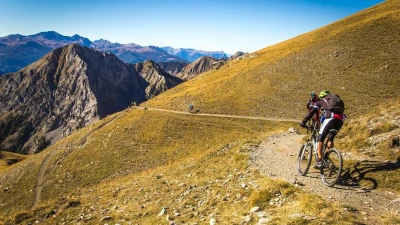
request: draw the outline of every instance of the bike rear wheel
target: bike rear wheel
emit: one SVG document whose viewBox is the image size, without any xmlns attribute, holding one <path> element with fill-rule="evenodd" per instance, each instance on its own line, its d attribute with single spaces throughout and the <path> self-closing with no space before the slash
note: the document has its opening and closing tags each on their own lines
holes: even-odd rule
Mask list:
<svg viewBox="0 0 400 225">
<path fill-rule="evenodd" d="M 312 147 L 311 143 L 307 142 L 305 142 L 301 147 L 299 152 L 298 159 L 298 173 L 303 176 L 308 172 L 311 163 L 312 155 Z"/>
<path fill-rule="evenodd" d="M 332 148 L 325 152 L 324 157 L 323 167 L 321 169 L 321 177 L 325 185 L 331 187 L 333 186 L 339 181 L 343 166 L 343 162 L 341 154 L 337 149 Z"/>
</svg>

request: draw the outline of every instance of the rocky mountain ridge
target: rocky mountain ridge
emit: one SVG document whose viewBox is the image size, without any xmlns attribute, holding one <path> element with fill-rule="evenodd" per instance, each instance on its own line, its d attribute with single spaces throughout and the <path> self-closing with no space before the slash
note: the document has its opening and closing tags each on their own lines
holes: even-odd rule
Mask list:
<svg viewBox="0 0 400 225">
<path fill-rule="evenodd" d="M 219 60 L 211 57 L 207 57 L 205 56 L 198 59 L 192 63 L 184 67 L 181 72 L 179 72 L 176 76 L 181 79 L 184 80 L 189 80 L 202 73 L 209 70 L 213 69 L 217 69 L 221 66 L 225 64 L 226 60 Z"/>
<path fill-rule="evenodd" d="M 176 77 L 171 75 L 163 70 L 159 65 L 154 62 L 150 60 L 146 60 L 145 62 L 135 64 L 136 71 L 146 80 L 149 84 L 145 90 L 145 98 L 148 99 L 152 98 L 168 89 L 172 88 L 181 83 L 182 83 L 182 80 Z"/>
<path fill-rule="evenodd" d="M 172 55 L 178 56 L 191 62 L 193 62 L 203 56 L 208 56 L 217 59 L 224 59 L 228 57 L 227 54 L 222 51 L 206 51 L 191 49 L 166 47 L 162 47 L 163 50 Z"/>
<path fill-rule="evenodd" d="M 75 44 L 71 44 L 54 50 L 41 59 L 19 71 L 0 77 L 0 106 L 3 112 L 18 118 L 21 123 L 27 122 L 29 129 L 22 130 L 31 134 L 42 135 L 55 140 L 68 135 L 75 130 L 80 128 L 111 114 L 125 109 L 134 102 L 140 103 L 182 82 L 181 80 L 168 74 L 153 62 L 149 61 L 136 65 L 124 63 L 113 54 L 102 52 Z M 9 136 L 1 143 L 3 147 L 11 146 L 16 140 Z M 32 136 L 25 133 L 16 141 L 27 142 L 26 134 L 32 142 Z M 25 112 L 22 117 L 17 117 L 21 112 Z M 16 150 L 21 151 L 21 144 Z"/>
<path fill-rule="evenodd" d="M 189 62 L 182 58 L 169 54 L 163 50 L 157 47 L 153 46 L 142 46 L 132 43 L 127 44 L 113 43 L 106 40 L 101 39 L 93 42 L 94 48 L 101 51 L 106 52 L 110 52 L 114 54 L 123 61 L 127 63 L 134 63 L 143 62 L 149 59 L 156 62 Z"/>
<path fill-rule="evenodd" d="M 76 43 L 82 46 L 93 48 L 105 52 L 111 52 L 126 63 L 132 63 L 143 62 L 149 59 L 156 62 L 176 62 L 189 63 L 202 56 L 211 56 L 215 58 L 222 58 L 227 56 L 222 52 L 213 52 L 190 49 L 179 49 L 179 51 L 174 51 L 169 47 L 162 48 L 155 46 L 142 46 L 132 43 L 126 44 L 114 43 L 102 39 L 91 42 L 88 38 L 82 37 L 76 34 L 71 37 L 62 35 L 54 31 L 49 31 L 31 35 L 26 35 L 14 34 L 3 37 L 0 37 L 0 55 L 3 55 L 0 59 L 0 69 L 5 73 L 15 72 L 32 63 L 39 59 L 52 50 L 59 47 L 72 43 Z"/>
<path fill-rule="evenodd" d="M 162 69 L 170 74 L 175 76 L 181 72 L 189 63 L 175 62 L 158 62 L 160 63 L 156 63 L 161 66 Z"/>
</svg>

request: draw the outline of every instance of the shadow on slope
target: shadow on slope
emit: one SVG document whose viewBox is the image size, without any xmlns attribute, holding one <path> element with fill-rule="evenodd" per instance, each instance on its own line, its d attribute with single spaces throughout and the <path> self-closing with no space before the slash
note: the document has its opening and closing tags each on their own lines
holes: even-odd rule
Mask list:
<svg viewBox="0 0 400 225">
<path fill-rule="evenodd" d="M 365 160 L 366 161 L 357 162 L 351 165 L 345 170 L 341 176 L 341 181 L 340 185 L 346 186 L 357 187 L 367 190 L 377 189 L 379 186 L 388 187 L 388 186 L 395 191 L 400 192 L 400 187 L 394 184 L 400 184 L 400 177 L 399 179 L 400 171 L 400 158 L 395 162 L 384 162 Z M 387 175 L 388 176 L 392 177 L 388 183 Z"/>
</svg>

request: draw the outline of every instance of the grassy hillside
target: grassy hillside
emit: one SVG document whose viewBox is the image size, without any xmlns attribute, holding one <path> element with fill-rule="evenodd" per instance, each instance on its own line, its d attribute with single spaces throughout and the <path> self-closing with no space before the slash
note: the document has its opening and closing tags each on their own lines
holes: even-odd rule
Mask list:
<svg viewBox="0 0 400 225">
<path fill-rule="evenodd" d="M 24 155 L 17 154 L 9 152 L 4 152 L 0 151 L 0 173 L 15 166 L 16 164 L 17 163 L 22 161 L 28 158 L 28 156 Z"/>
<path fill-rule="evenodd" d="M 303 115 L 305 103 L 311 90 L 319 91 L 323 89 L 327 89 L 338 94 L 345 100 L 347 114 L 351 117 L 360 115 L 383 102 L 387 102 L 400 97 L 398 90 L 400 83 L 400 56 L 398 48 L 400 33 L 400 0 L 392 0 L 378 5 L 332 24 L 264 49 L 249 55 L 246 59 L 233 61 L 219 70 L 206 73 L 172 90 L 167 92 L 144 104 L 149 107 L 156 107 L 180 110 L 187 108 L 190 102 L 194 102 L 194 106 L 202 112 L 227 114 L 269 116 L 280 116 L 300 119 Z"/>
<path fill-rule="evenodd" d="M 346 173 L 353 174 L 359 174 L 355 177 L 361 181 L 366 177 L 370 180 L 375 180 L 377 186 L 373 188 L 400 192 L 400 112 L 400 99 L 387 104 L 383 104 L 364 115 L 358 118 L 346 121 L 346 124 L 338 136 L 337 146 L 346 154 L 352 154 L 362 156 L 367 156 L 370 160 L 349 160 L 345 162 Z"/>
<path fill-rule="evenodd" d="M 1 204 L 0 211 L 2 216 L 0 220 L 5 223 L 26 222 L 39 220 L 46 224 L 80 221 L 96 225 L 107 214 L 112 221 L 123 223 L 131 221 L 142 224 L 162 224 L 167 222 L 165 216 L 157 216 L 163 207 L 167 208 L 172 220 L 186 223 L 201 221 L 207 224 L 211 217 L 216 218 L 219 222 L 239 224 L 248 216 L 254 221 L 258 220 L 257 215 L 248 213 L 253 206 L 260 206 L 275 223 L 297 222 L 308 223 L 310 219 L 293 216 L 301 213 L 310 216 L 317 214 L 322 216 L 312 222 L 345 220 L 358 221 L 357 217 L 350 212 L 344 212 L 339 205 L 328 205 L 320 198 L 312 196 L 285 182 L 260 176 L 257 171 L 248 170 L 246 153 L 251 147 L 268 134 L 287 130 L 291 123 L 284 123 L 225 118 L 201 117 L 139 110 L 127 110 L 80 130 L 41 153 L 21 162 L 19 167 L 12 168 L 2 173 L 0 185 L 0 190 L 6 190 L 0 198 Z M 31 209 L 34 204 L 35 195 L 34 184 L 42 186 L 40 202 Z M 282 200 L 281 206 L 266 204 L 278 194 Z M 41 182 L 35 181 L 41 170 L 45 171 Z M 48 162 L 45 167 L 41 166 L 43 162 Z"/>
</svg>

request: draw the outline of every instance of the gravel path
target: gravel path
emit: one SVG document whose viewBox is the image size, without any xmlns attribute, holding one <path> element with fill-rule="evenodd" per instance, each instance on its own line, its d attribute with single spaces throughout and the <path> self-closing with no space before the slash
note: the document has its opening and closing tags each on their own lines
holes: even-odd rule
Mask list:
<svg viewBox="0 0 400 225">
<path fill-rule="evenodd" d="M 229 118 L 239 118 L 244 119 L 259 120 L 276 121 L 280 121 L 285 122 L 283 121 L 290 122 L 301 122 L 301 120 L 291 119 L 284 118 L 264 117 L 244 116 L 232 115 L 220 114 L 216 114 L 196 113 L 191 113 L 184 111 L 179 111 L 163 109 L 155 108 L 149 108 L 145 107 L 133 106 L 132 108 L 136 109 L 149 110 L 167 112 L 180 114 L 184 114 L 196 116 L 218 117 Z"/>
<path fill-rule="evenodd" d="M 363 188 L 358 185 L 342 184 L 336 185 L 332 188 L 328 187 L 323 184 L 318 170 L 313 169 L 313 162 L 307 176 L 301 176 L 297 174 L 297 155 L 302 143 L 303 135 L 288 132 L 271 136 L 257 147 L 250 152 L 251 165 L 260 170 L 262 174 L 271 177 L 284 179 L 299 186 L 304 190 L 317 194 L 329 201 L 339 202 L 352 207 L 350 210 L 357 210 L 363 217 L 366 224 L 379 224 L 379 217 L 383 214 L 388 214 L 400 216 L 400 195 L 392 192 L 384 192 L 373 189 Z M 343 155 L 345 161 L 349 156 Z M 368 180 L 368 178 L 363 179 Z"/>
<path fill-rule="evenodd" d="M 49 152 L 43 161 L 42 161 L 38 174 L 36 178 L 34 189 L 34 199 L 32 204 L 32 208 L 36 207 L 37 205 L 40 201 L 43 185 L 45 181 L 45 176 L 46 172 L 49 172 L 52 168 L 49 168 L 49 164 L 56 154 L 60 149 L 58 148 L 54 148 L 50 153 Z M 84 145 L 85 144 L 87 139 L 90 135 L 91 134 L 96 131 L 113 121 L 122 115 L 123 114 L 115 114 L 114 118 L 113 118 L 107 122 L 102 124 L 98 127 L 87 134 L 80 140 L 80 145 Z M 73 151 L 70 149 L 69 151 L 65 151 L 69 154 Z"/>
</svg>

